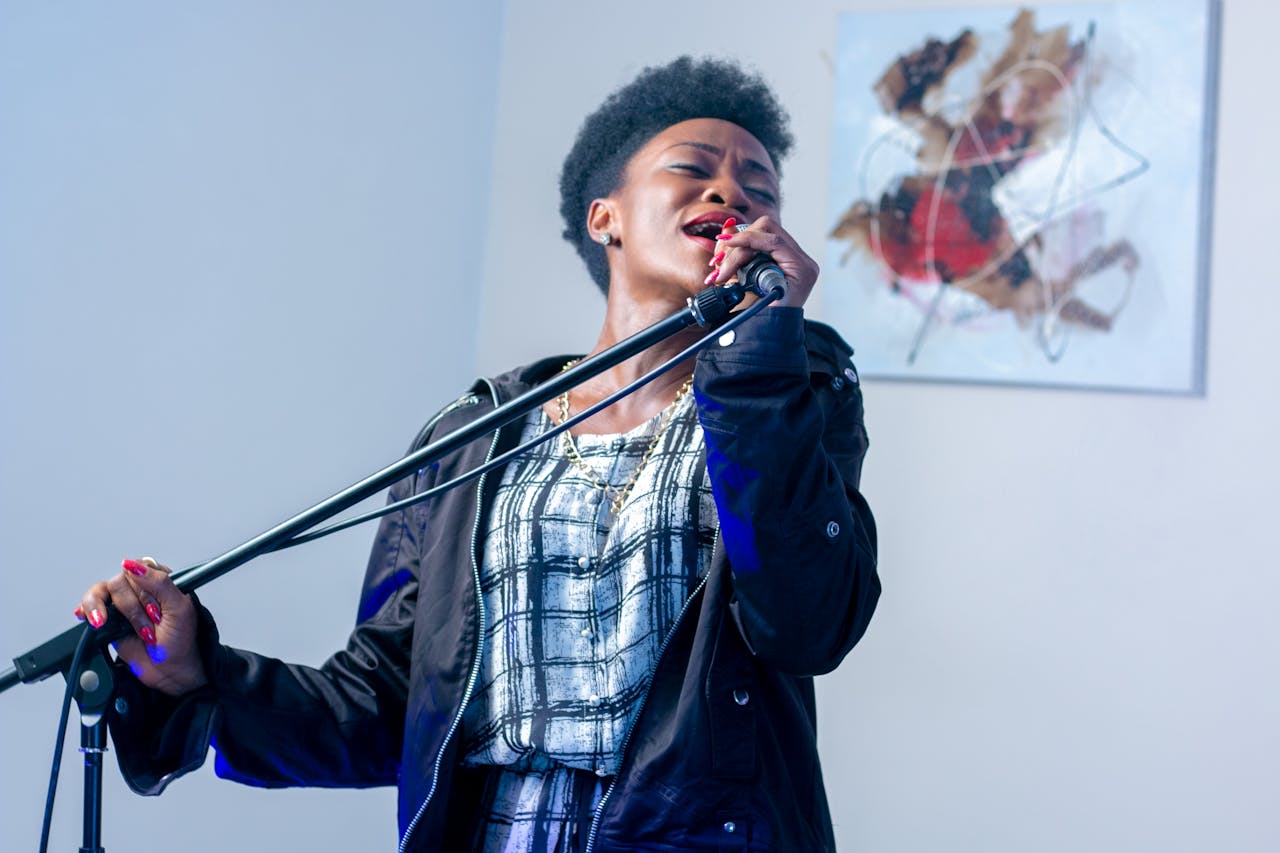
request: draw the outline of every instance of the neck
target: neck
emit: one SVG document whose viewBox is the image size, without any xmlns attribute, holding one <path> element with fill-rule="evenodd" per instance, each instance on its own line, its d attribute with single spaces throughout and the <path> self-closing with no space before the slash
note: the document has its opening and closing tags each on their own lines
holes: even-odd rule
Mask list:
<svg viewBox="0 0 1280 853">
<path fill-rule="evenodd" d="M 689 358 L 682 364 L 668 371 L 642 388 L 575 428 L 573 433 L 604 433 L 625 432 L 648 420 L 672 401 L 681 385 L 693 372 L 694 358 Z M 704 333 L 694 326 L 682 331 L 575 388 L 569 394 L 571 410 L 580 411 L 628 384 L 673 357 Z M 589 355 L 594 355 L 684 308 L 684 301 L 632 300 L 620 289 L 611 291 L 606 308 L 606 316 L 599 336 Z"/>
<path fill-rule="evenodd" d="M 611 294 L 606 307 L 606 314 L 592 354 L 602 351 L 686 308 L 685 299 L 649 300 L 634 299 L 621 292 Z M 630 382 L 673 357 L 704 333 L 696 327 L 690 327 L 680 332 L 613 368 L 606 374 L 623 383 Z M 692 358 L 687 369 L 679 368 L 674 369 L 651 384 L 677 386 L 692 369 Z"/>
</svg>

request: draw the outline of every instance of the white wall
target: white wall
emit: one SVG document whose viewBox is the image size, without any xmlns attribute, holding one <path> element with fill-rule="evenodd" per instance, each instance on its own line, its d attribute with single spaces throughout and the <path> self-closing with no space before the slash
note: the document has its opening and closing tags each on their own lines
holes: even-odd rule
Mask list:
<svg viewBox="0 0 1280 853">
<path fill-rule="evenodd" d="M 836 674 L 820 680 L 820 728 L 827 783 L 842 849 L 868 853 L 1146 851 L 1268 851 L 1280 849 L 1280 817 L 1276 816 L 1280 684 L 1274 674 L 1280 637 L 1273 615 L 1280 584 L 1267 544 L 1274 521 L 1280 415 L 1269 347 L 1280 306 L 1270 262 L 1272 195 L 1280 176 L 1272 150 L 1280 126 L 1267 88 L 1280 13 L 1266 0 L 1226 0 L 1207 383 L 1205 399 L 867 382 L 865 392 L 872 443 L 863 484 L 880 521 L 884 598 L 868 636 Z M 860 2 L 694 4 L 658 0 L 641 4 L 529 3 L 509 3 L 500 91 L 480 360 L 485 371 L 593 343 L 602 304 L 558 231 L 557 170 L 584 114 L 640 68 L 687 52 L 735 55 L 765 72 L 791 109 L 799 144 L 784 174 L 787 226 L 817 258 L 823 255 L 832 79 L 827 66 L 839 10 L 874 7 Z M 892 6 L 961 6 L 934 0 Z"/>
<path fill-rule="evenodd" d="M 608 4 L 512 1 L 507 10 L 405 3 L 224 3 L 200 11 L 161 3 L 0 3 L 0 530 L 12 603 L 0 625 L 0 655 L 11 657 L 66 625 L 78 590 L 126 556 L 149 552 L 183 565 L 216 553 L 397 455 L 424 415 L 472 374 L 591 343 L 601 303 L 559 231 L 555 185 L 560 162 L 584 114 L 641 67 L 685 52 L 734 54 L 764 69 L 793 111 L 799 146 L 786 168 L 787 224 L 808 247 L 823 245 L 827 149 L 835 13 L 864 3 Z M 1206 398 L 1190 399 L 867 382 L 872 447 L 863 483 L 880 519 L 885 599 L 868 636 L 839 672 L 820 681 L 823 759 L 842 849 L 870 853 L 1074 851 L 1270 851 L 1280 846 L 1276 801 L 1278 635 L 1271 614 L 1280 586 L 1264 543 L 1275 502 L 1277 410 L 1267 348 L 1279 303 L 1268 261 L 1277 116 L 1265 93 L 1278 14 L 1266 0 L 1226 0 Z M 109 771 L 107 849 L 373 849 L 394 843 L 392 792 L 258 791 L 214 780 L 207 768 L 155 800 L 131 797 Z M 345 637 L 369 535 L 354 532 L 298 554 L 263 560 L 207 591 L 231 642 L 316 662 Z M 60 686 L 53 680 L 0 695 L 0 849 L 34 849 Z M 78 845 L 79 769 L 67 759 L 54 848 Z M 540 295 L 559 300 L 533 330 L 521 324 Z M 485 283 L 478 357 L 473 322 L 479 278 Z"/>
<path fill-rule="evenodd" d="M 426 416 L 473 378 L 483 236 L 502 4 L 394 2 L 44 3 L 1 0 L 0 13 L 0 525 L 7 607 L 0 623 L 0 665 L 68 625 L 81 590 L 130 555 L 153 554 L 180 567 L 214 555 L 400 456 Z M 260 791 L 214 779 L 211 763 L 155 800 L 127 793 L 109 756 L 104 839 L 107 850 L 359 850 L 392 848 L 396 838 L 394 791 Z M 370 527 L 289 554 L 259 560 L 204 592 L 229 642 L 316 664 L 342 643 L 353 620 Z M 35 850 L 62 684 L 52 679 L 0 695 L 0 851 Z M 79 847 L 81 777 L 73 727 L 51 850 Z"/>
</svg>

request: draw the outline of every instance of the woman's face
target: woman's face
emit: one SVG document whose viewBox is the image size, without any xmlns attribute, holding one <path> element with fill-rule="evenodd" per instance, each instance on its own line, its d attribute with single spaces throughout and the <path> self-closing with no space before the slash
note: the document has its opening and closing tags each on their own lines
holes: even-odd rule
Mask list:
<svg viewBox="0 0 1280 853">
<path fill-rule="evenodd" d="M 748 224 L 766 214 L 778 219 L 779 182 L 769 154 L 755 137 L 739 126 L 719 119 L 698 118 L 675 124 L 650 139 L 631 159 L 624 170 L 621 186 L 592 209 L 591 224 L 596 232 L 608 231 L 619 240 L 611 253 L 612 288 L 621 281 L 641 291 L 636 295 L 680 299 L 703 288 L 710 258 L 717 250 L 715 238 L 726 218 L 733 217 L 741 224 Z"/>
</svg>

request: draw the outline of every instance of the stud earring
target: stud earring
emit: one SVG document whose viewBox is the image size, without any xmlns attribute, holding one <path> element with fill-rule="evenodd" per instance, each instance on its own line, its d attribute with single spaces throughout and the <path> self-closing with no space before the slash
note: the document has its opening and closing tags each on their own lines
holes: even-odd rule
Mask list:
<svg viewBox="0 0 1280 853">
<path fill-rule="evenodd" d="M 613 235 L 609 232 L 605 231 L 605 232 L 600 233 L 597 239 L 600 244 L 606 246 L 610 245 L 613 241 Z"/>
</svg>

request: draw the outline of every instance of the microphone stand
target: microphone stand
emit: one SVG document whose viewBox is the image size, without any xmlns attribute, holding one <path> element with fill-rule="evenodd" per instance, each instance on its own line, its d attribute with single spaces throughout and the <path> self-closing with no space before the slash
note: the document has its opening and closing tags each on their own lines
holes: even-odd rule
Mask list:
<svg viewBox="0 0 1280 853">
<path fill-rule="evenodd" d="M 103 756 L 106 751 L 107 736 L 105 718 L 105 711 L 111 701 L 114 688 L 114 675 L 105 651 L 100 648 L 94 650 L 76 680 L 76 698 L 81 718 L 80 752 L 84 755 L 83 810 L 83 842 L 79 853 L 105 853 L 101 843 L 103 778 Z"/>
<path fill-rule="evenodd" d="M 706 327 L 721 324 L 749 292 L 758 292 L 763 303 L 779 300 L 786 290 L 780 273 L 762 254 L 741 270 L 738 283 L 712 285 L 687 300 L 687 307 L 577 364 L 522 395 L 494 408 L 491 412 L 429 444 L 207 562 L 175 575 L 175 586 L 189 593 L 263 554 L 278 549 L 297 536 L 475 440 L 515 420 L 579 384 L 694 325 Z M 81 750 L 85 756 L 84 853 L 104 853 L 100 844 L 102 775 L 102 754 L 105 750 L 104 712 L 112 699 L 114 682 L 104 646 L 127 635 L 133 629 L 111 606 L 105 626 L 95 630 L 81 623 L 68 629 L 14 659 L 14 666 L 0 673 L 0 694 L 20 683 L 34 683 L 60 672 L 75 686 L 74 695 L 82 716 Z M 84 654 L 88 662 L 78 673 L 70 672 L 78 644 L 91 631 Z"/>
</svg>

